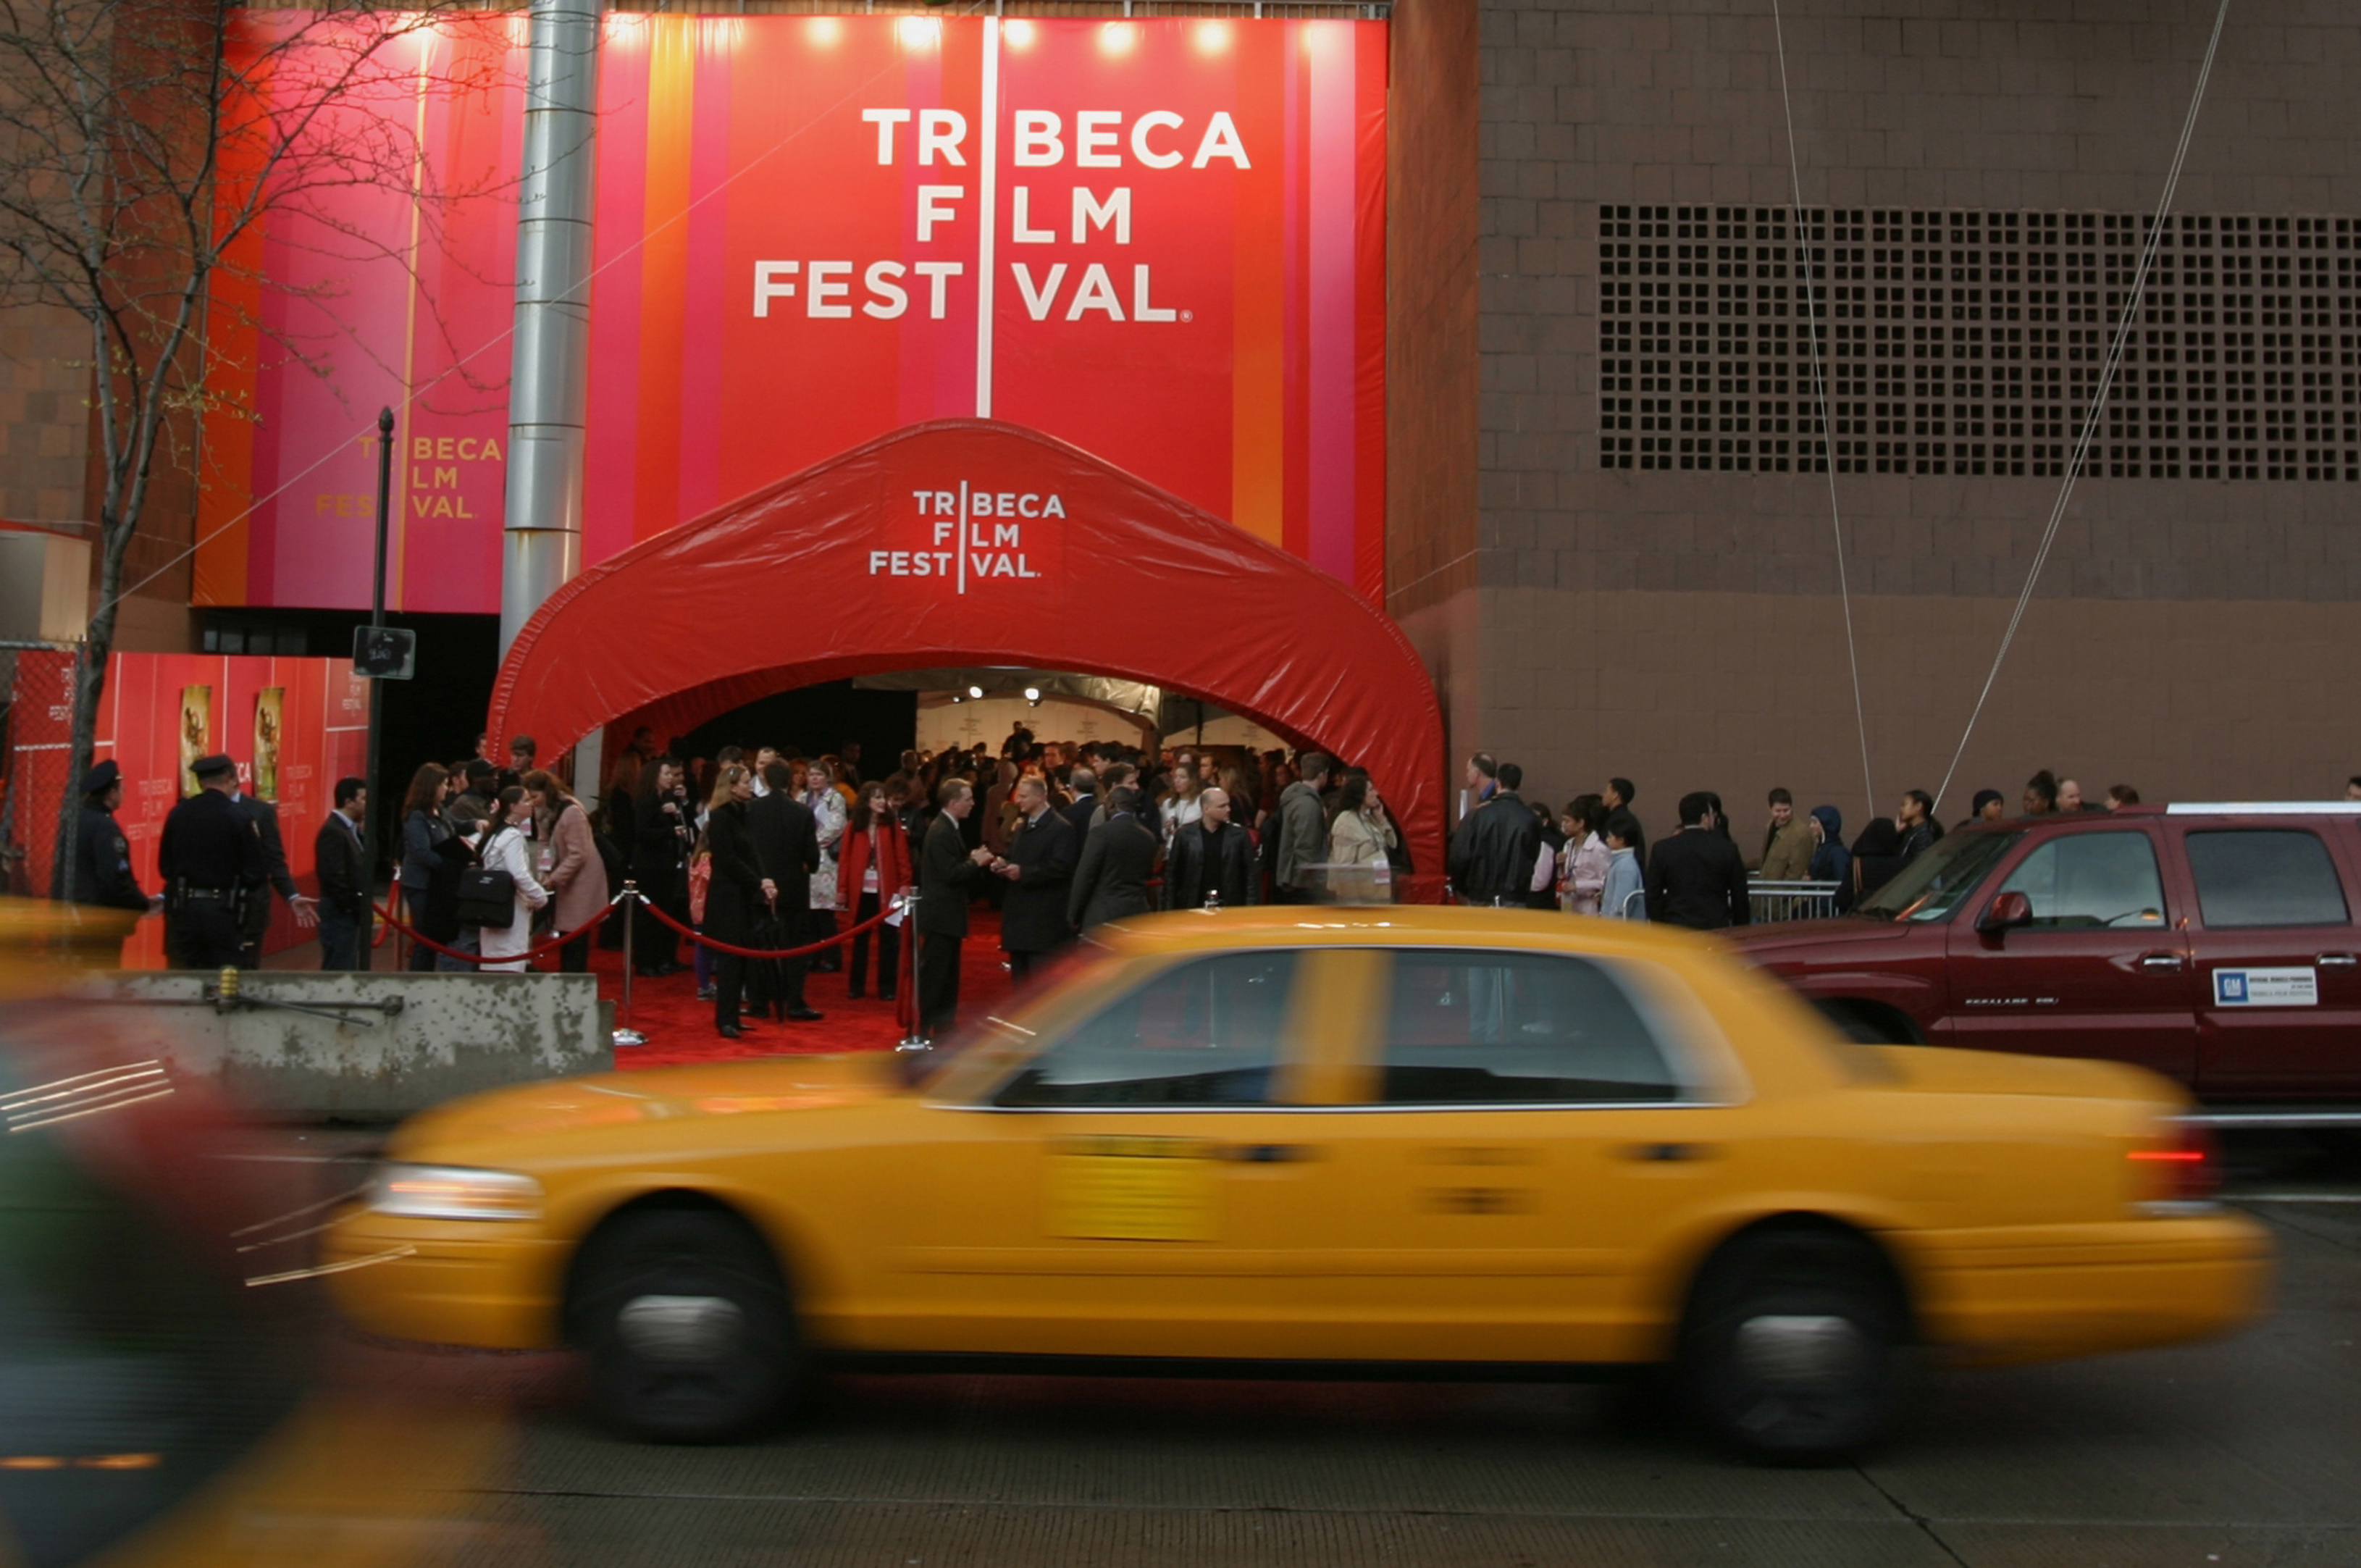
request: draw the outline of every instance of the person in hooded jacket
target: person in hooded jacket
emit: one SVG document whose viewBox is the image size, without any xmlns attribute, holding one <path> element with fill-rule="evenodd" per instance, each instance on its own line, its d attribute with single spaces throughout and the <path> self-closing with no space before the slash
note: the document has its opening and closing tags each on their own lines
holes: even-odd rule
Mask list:
<svg viewBox="0 0 2361 1568">
<path fill-rule="evenodd" d="M 1816 844 L 1807 872 L 1811 881 L 1837 883 L 1836 903 L 1839 910 L 1850 908 L 1852 895 L 1851 856 L 1843 840 L 1841 814 L 1834 805 L 1815 806 L 1810 815 Z"/>
</svg>

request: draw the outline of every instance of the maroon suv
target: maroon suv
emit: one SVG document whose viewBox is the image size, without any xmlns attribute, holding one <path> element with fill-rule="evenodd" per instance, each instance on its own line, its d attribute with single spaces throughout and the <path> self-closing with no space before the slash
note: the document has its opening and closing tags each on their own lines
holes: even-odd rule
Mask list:
<svg viewBox="0 0 2361 1568">
<path fill-rule="evenodd" d="M 2361 803 L 2152 806 L 1977 826 L 1947 836 L 1845 917 L 1752 927 L 1729 933 L 1741 955 L 1787 980 L 1859 1038 L 2118 1059 L 2154 1069 L 2213 1101 L 2361 1100 Z"/>
</svg>

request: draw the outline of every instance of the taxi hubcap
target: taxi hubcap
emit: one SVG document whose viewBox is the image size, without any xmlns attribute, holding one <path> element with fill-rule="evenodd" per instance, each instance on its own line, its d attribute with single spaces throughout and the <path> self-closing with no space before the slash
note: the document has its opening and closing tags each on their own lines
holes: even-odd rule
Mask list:
<svg viewBox="0 0 2361 1568">
<path fill-rule="evenodd" d="M 1739 1363 L 1751 1376 L 1769 1384 L 1792 1386 L 1839 1382 L 1854 1373 L 1862 1361 L 1863 1343 L 1859 1330 L 1846 1318 L 1834 1315 L 1763 1315 L 1748 1319 L 1738 1328 L 1736 1348 Z"/>
<path fill-rule="evenodd" d="M 652 1361 L 682 1363 L 718 1360 L 737 1349 L 742 1336 L 744 1314 L 737 1303 L 724 1297 L 643 1295 L 626 1302 L 618 1314 L 618 1331 L 626 1346 L 634 1354 Z"/>
</svg>

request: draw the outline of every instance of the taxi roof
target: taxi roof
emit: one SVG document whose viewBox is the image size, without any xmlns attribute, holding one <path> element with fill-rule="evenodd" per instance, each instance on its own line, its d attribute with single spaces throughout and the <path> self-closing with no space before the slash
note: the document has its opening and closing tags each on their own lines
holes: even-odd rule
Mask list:
<svg viewBox="0 0 2361 1568">
<path fill-rule="evenodd" d="M 1453 945 L 1495 945 L 1638 955 L 1700 954 L 1708 949 L 1699 932 L 1550 911 L 1434 905 L 1290 905 L 1161 913 L 1122 918 L 1097 928 L 1093 936 L 1120 952 L 1136 953 L 1246 945 L 1400 946 L 1438 942 Z"/>
</svg>

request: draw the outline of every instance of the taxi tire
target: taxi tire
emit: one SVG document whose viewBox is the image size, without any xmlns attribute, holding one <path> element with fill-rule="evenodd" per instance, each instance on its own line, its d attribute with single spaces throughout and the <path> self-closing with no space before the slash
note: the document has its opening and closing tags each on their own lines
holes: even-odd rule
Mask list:
<svg viewBox="0 0 2361 1568">
<path fill-rule="evenodd" d="M 568 1308 L 573 1339 L 588 1352 L 592 1409 L 605 1423 L 627 1436 L 652 1442 L 689 1444 L 728 1442 L 757 1432 L 776 1417 L 797 1381 L 804 1362 L 788 1290 L 776 1262 L 757 1235 L 737 1216 L 708 1210 L 653 1209 L 622 1214 L 598 1230 L 585 1246 Z M 725 1344 L 708 1354 L 650 1355 L 624 1319 L 626 1309 L 649 1298 L 728 1302 L 737 1313 Z"/>
<path fill-rule="evenodd" d="M 1682 1330 L 1679 1365 L 1691 1408 L 1713 1437 L 1757 1460 L 1773 1464 L 1813 1464 L 1843 1462 L 1874 1442 L 1888 1428 L 1899 1402 L 1900 1348 L 1906 1336 L 1906 1310 L 1883 1257 L 1867 1239 L 1828 1226 L 1741 1233 L 1713 1255 L 1698 1277 Z M 1847 1332 L 1825 1369 L 1766 1377 L 1745 1343 L 1749 1326 L 1766 1319 L 1824 1325 L 1840 1319 Z"/>
</svg>

